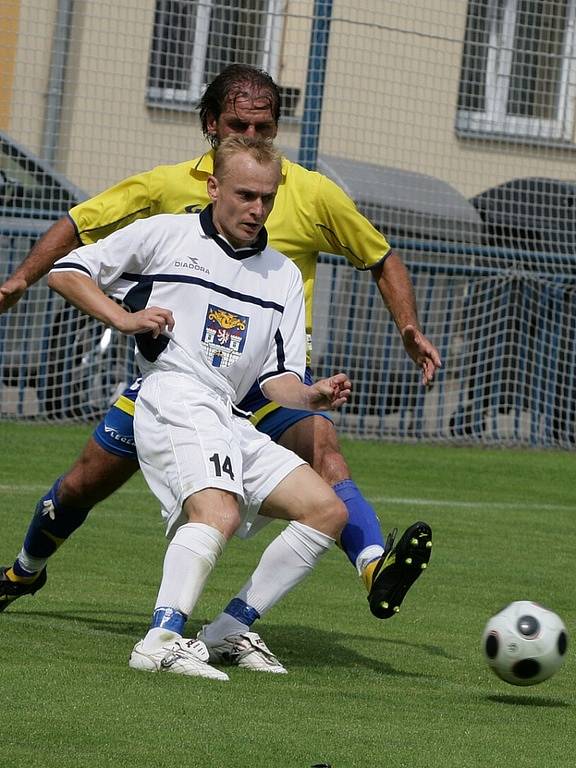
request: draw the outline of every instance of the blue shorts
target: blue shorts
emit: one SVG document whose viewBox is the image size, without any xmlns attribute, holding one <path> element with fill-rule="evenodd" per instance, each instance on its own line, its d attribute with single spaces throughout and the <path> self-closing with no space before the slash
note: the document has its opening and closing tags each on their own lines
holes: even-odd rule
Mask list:
<svg viewBox="0 0 576 768">
<path fill-rule="evenodd" d="M 140 387 L 141 379 L 137 379 L 132 385 L 124 390 L 122 394 L 110 408 L 93 433 L 93 438 L 106 452 L 125 458 L 138 461 L 134 436 L 133 422 L 135 402 Z"/>
<path fill-rule="evenodd" d="M 252 413 L 250 420 L 256 426 L 258 430 L 270 436 L 273 441 L 277 442 L 285 431 L 290 427 L 300 421 L 311 416 L 321 416 L 331 421 L 330 416 L 324 412 L 314 412 L 281 407 L 265 398 L 262 393 L 258 383 L 255 383 L 246 396 L 239 404 L 239 408 Z M 304 382 L 309 385 L 313 383 L 311 370 L 307 368 L 305 374 Z"/>
<path fill-rule="evenodd" d="M 93 434 L 94 439 L 105 451 L 121 457 L 138 461 L 133 430 L 133 420 L 135 404 L 141 380 L 137 379 L 131 386 L 126 389 L 105 415 Z M 277 443 L 281 436 L 289 427 L 310 416 L 321 416 L 331 421 L 330 416 L 324 412 L 313 412 L 281 407 L 264 398 L 259 386 L 256 382 L 239 406 L 242 410 L 252 412 L 251 420 L 258 430 L 270 436 Z M 310 369 L 306 368 L 305 383 L 310 385 L 313 381 Z"/>
</svg>

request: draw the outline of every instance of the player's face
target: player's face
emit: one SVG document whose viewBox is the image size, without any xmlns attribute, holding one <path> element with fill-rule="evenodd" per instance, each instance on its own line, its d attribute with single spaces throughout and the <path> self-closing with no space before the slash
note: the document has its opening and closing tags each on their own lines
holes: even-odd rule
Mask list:
<svg viewBox="0 0 576 768">
<path fill-rule="evenodd" d="M 224 173 L 220 179 L 211 176 L 208 181 L 208 191 L 213 203 L 213 219 L 215 227 L 228 241 L 235 248 L 250 246 L 255 242 L 272 209 L 280 178 L 280 171 L 276 164 L 261 165 L 248 154 L 242 152 L 229 158 Z"/>
<path fill-rule="evenodd" d="M 208 131 L 217 138 L 218 142 L 231 135 L 241 135 L 275 139 L 277 132 L 277 127 L 272 114 L 268 97 L 256 94 L 248 98 L 240 97 L 226 103 L 225 107 L 218 119 L 209 118 L 207 122 Z"/>
</svg>

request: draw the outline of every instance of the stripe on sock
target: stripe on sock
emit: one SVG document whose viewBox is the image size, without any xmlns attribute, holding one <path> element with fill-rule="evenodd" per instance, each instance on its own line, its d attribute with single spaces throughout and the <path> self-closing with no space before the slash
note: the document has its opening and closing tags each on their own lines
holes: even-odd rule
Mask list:
<svg viewBox="0 0 576 768">
<path fill-rule="evenodd" d="M 247 626 L 251 626 L 260 616 L 258 611 L 239 598 L 235 598 L 225 607 L 224 612 Z"/>
</svg>

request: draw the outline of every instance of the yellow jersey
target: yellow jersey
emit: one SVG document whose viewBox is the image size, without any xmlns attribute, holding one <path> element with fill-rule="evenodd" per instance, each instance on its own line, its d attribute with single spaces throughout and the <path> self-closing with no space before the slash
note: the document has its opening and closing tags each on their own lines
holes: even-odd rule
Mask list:
<svg viewBox="0 0 576 768">
<path fill-rule="evenodd" d="M 302 273 L 306 305 L 306 322 L 309 341 L 312 331 L 312 311 L 315 276 L 319 252 L 344 256 L 352 266 L 360 270 L 370 269 L 384 259 L 391 250 L 388 242 L 357 209 L 350 197 L 337 185 L 325 176 L 283 158 L 282 177 L 273 208 L 266 224 L 270 246 L 283 253 L 296 264 Z M 149 171 L 132 176 L 71 209 L 70 215 L 82 244 L 90 244 L 136 220 L 163 213 L 199 213 L 210 201 L 207 191 L 207 180 L 213 169 L 213 149 L 199 157 L 179 164 L 159 166 Z"/>
</svg>

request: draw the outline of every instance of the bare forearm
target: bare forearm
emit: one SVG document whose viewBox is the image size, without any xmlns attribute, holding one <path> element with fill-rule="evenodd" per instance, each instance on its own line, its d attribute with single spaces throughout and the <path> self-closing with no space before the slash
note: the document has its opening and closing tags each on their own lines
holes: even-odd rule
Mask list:
<svg viewBox="0 0 576 768">
<path fill-rule="evenodd" d="M 412 280 L 404 264 L 399 255 L 393 251 L 385 261 L 372 270 L 372 275 L 377 285 L 379 291 L 401 335 L 407 326 L 411 326 L 419 330 L 420 328 Z"/>
<path fill-rule="evenodd" d="M 419 323 L 413 285 L 409 274 L 400 257 L 393 252 L 385 261 L 372 270 L 372 274 L 384 301 L 390 312 L 400 333 L 406 351 L 412 359 L 422 370 L 422 381 L 425 385 L 430 384 L 434 377 L 435 371 L 442 366 L 440 355 L 437 349 L 423 334 Z"/>
<path fill-rule="evenodd" d="M 311 411 L 328 410 L 339 408 L 347 402 L 351 391 L 351 383 L 346 374 L 338 372 L 329 378 L 319 380 L 310 385 L 303 384 L 296 376 L 288 374 L 266 381 L 262 386 L 263 392 L 267 398 L 285 407 Z"/>
<path fill-rule="evenodd" d="M 57 260 L 67 254 L 80 244 L 72 222 L 66 217 L 55 223 L 38 241 L 33 247 L 28 255 L 12 275 L 10 275 L 0 287 L 0 315 L 14 306 L 24 295 L 29 287 L 35 283 L 46 274 Z"/>
<path fill-rule="evenodd" d="M 13 278 L 24 279 L 28 288 L 35 283 L 48 272 L 56 261 L 66 255 L 71 251 L 81 245 L 71 220 L 66 217 L 56 222 L 37 242 L 12 276 Z"/>
<path fill-rule="evenodd" d="M 303 409 L 307 410 L 306 400 L 309 388 L 305 385 L 294 375 L 290 374 L 286 374 L 266 381 L 262 386 L 262 388 L 267 398 L 287 408 Z"/>
<path fill-rule="evenodd" d="M 104 323 L 121 331 L 125 318 L 129 313 L 114 301 L 105 295 L 94 281 L 87 276 L 72 272 L 53 272 L 48 279 L 48 285 L 72 304 L 83 312 L 90 315 Z"/>
<path fill-rule="evenodd" d="M 127 335 L 134 335 L 142 333 L 151 333 L 155 339 L 162 333 L 171 332 L 174 326 L 174 318 L 170 310 L 153 306 L 131 313 L 105 295 L 98 285 L 90 277 L 74 272 L 52 272 L 47 280 L 50 287 L 83 312 Z"/>
</svg>

